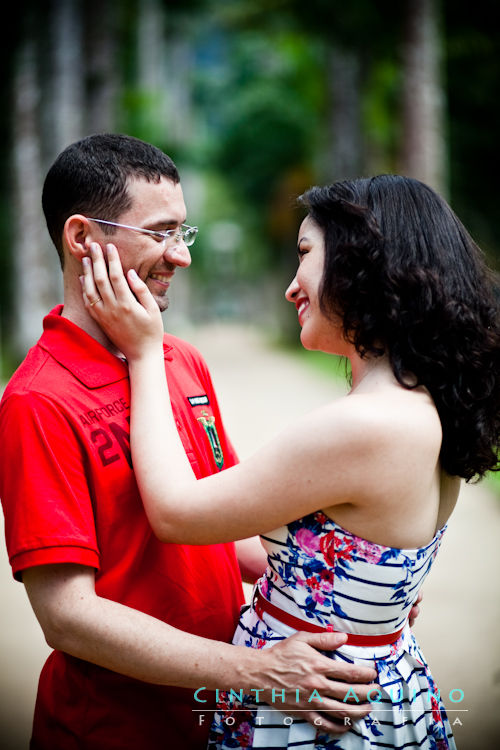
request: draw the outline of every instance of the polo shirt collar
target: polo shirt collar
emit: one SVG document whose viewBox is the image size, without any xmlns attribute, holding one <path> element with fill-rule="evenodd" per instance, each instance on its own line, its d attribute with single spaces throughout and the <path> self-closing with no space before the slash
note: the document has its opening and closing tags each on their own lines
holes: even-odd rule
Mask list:
<svg viewBox="0 0 500 750">
<path fill-rule="evenodd" d="M 128 368 L 126 363 L 114 355 L 77 325 L 62 316 L 63 304 L 56 306 L 43 320 L 43 333 L 37 344 L 52 356 L 60 364 L 69 371 L 88 388 L 96 388 L 106 386 L 124 379 L 128 378 Z M 173 347 L 164 344 L 164 354 L 166 359 L 172 359 L 171 352 Z"/>
</svg>

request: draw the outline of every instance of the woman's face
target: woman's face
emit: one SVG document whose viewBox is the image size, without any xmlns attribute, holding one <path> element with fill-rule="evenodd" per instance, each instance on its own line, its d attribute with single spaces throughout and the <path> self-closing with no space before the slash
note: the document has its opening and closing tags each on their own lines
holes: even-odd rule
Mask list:
<svg viewBox="0 0 500 750">
<path fill-rule="evenodd" d="M 324 234 L 320 227 L 307 216 L 302 223 L 299 231 L 298 243 L 299 266 L 295 276 L 285 293 L 286 299 L 294 304 L 297 308 L 299 323 L 301 327 L 301 342 L 306 349 L 317 350 L 343 355 L 347 355 L 347 345 L 342 334 L 340 323 L 326 316 L 320 308 L 319 301 L 319 292 L 322 280 L 325 254 Z"/>
</svg>

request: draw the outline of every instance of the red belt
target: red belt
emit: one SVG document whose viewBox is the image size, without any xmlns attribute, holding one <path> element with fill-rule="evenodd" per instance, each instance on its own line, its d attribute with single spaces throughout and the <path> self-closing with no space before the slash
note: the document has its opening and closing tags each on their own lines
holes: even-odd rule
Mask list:
<svg viewBox="0 0 500 750">
<path fill-rule="evenodd" d="M 304 631 L 316 633 L 327 632 L 343 632 L 341 631 L 334 631 L 333 625 L 319 626 L 292 615 L 276 606 L 266 599 L 264 597 L 258 588 L 254 598 L 253 606 L 258 616 L 262 619 L 263 613 L 267 613 L 279 621 L 298 631 Z M 404 630 L 404 626 L 396 632 L 378 635 L 362 635 L 347 633 L 347 640 L 345 644 L 355 646 L 371 646 L 388 645 L 393 643 L 398 640 Z"/>
</svg>

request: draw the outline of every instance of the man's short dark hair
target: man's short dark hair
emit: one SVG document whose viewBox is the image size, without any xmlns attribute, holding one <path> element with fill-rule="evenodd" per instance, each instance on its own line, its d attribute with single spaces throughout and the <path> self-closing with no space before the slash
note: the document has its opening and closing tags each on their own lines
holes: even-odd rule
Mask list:
<svg viewBox="0 0 500 750">
<path fill-rule="evenodd" d="M 169 179 L 176 185 L 180 180 L 176 166 L 166 154 L 156 147 L 139 139 L 123 134 L 107 134 L 91 135 L 67 147 L 57 158 L 46 176 L 42 196 L 42 205 L 49 233 L 59 255 L 62 268 L 64 262 L 62 244 L 62 235 L 65 222 L 69 216 L 78 213 L 90 216 L 104 217 L 110 221 L 116 221 L 132 204 L 127 189 L 127 183 L 132 178 L 141 178 L 151 182 L 158 182 L 163 178 Z"/>
</svg>

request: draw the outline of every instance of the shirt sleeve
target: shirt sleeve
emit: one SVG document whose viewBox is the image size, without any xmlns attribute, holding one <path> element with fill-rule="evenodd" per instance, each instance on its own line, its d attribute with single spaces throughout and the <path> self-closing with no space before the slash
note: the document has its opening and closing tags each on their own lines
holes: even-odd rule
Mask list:
<svg viewBox="0 0 500 750">
<path fill-rule="evenodd" d="M 23 569 L 41 564 L 62 563 L 75 563 L 98 568 L 99 560 L 94 517 L 88 483 L 88 479 L 85 475 L 86 455 L 78 437 L 69 420 L 55 403 L 39 393 L 12 394 L 2 405 L 0 412 L 0 435 L 2 447 L 0 454 L 0 494 L 4 511 L 6 542 L 14 577 L 21 581 Z"/>
</svg>

